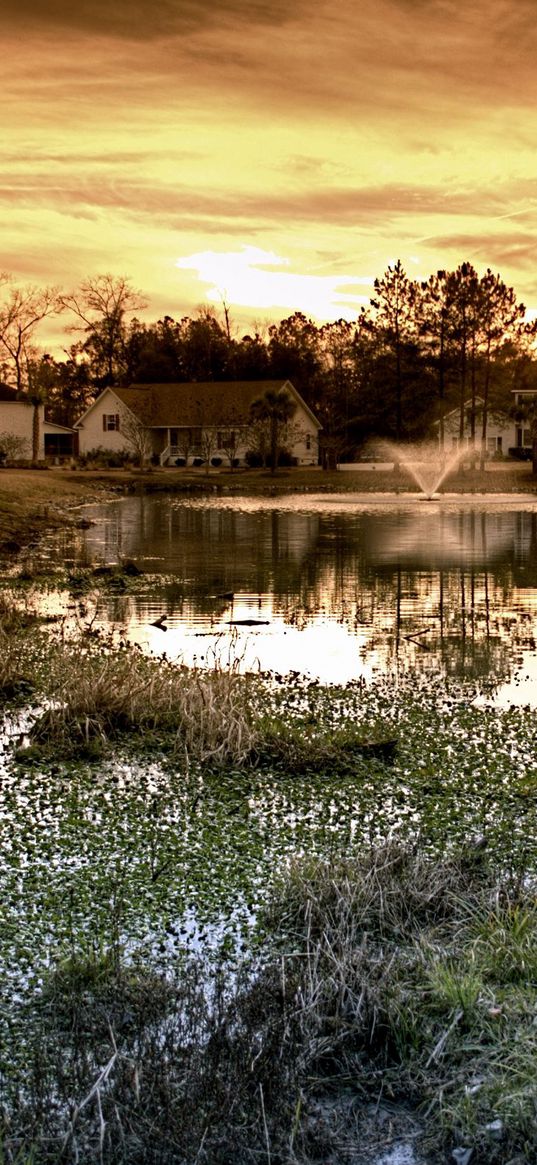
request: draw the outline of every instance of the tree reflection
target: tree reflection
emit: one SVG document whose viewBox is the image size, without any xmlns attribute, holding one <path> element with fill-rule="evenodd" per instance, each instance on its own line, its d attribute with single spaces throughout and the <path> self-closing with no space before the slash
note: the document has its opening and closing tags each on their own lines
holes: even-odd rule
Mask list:
<svg viewBox="0 0 537 1165">
<path fill-rule="evenodd" d="M 529 650 L 537 638 L 537 514 L 533 509 L 461 507 L 459 511 L 425 503 L 400 508 L 332 508 L 302 498 L 294 505 L 231 499 L 225 503 L 182 504 L 145 496 L 103 509 L 96 526 L 86 532 L 79 553 L 102 562 L 134 557 L 152 576 L 151 591 L 117 600 L 113 616 L 149 621 L 156 604 L 178 622 L 209 632 L 249 613 L 295 629 L 337 622 L 357 639 L 359 655 L 380 670 L 411 670 L 469 678 L 508 677 L 522 648 Z"/>
</svg>

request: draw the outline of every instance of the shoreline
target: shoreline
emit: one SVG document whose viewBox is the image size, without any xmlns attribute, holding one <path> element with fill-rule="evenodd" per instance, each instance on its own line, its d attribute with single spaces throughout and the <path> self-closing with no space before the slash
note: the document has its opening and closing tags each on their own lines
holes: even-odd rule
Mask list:
<svg viewBox="0 0 537 1165">
<path fill-rule="evenodd" d="M 53 468 L 43 469 L 3 469 L 0 474 L 0 553 L 10 556 L 17 553 L 48 529 L 74 523 L 73 510 L 91 502 L 139 492 L 220 495 L 249 494 L 253 496 L 277 496 L 293 493 L 354 494 L 369 502 L 405 504 L 423 497 L 414 489 L 408 473 L 398 467 L 388 470 L 359 467 L 355 470 L 326 471 L 316 467 L 281 469 L 274 475 L 265 470 L 211 470 L 207 473 L 204 469 L 98 470 Z M 457 501 L 464 496 L 470 501 L 523 502 L 537 499 L 537 482 L 528 463 L 492 463 L 485 471 L 465 471 L 450 475 L 439 495 L 426 500 L 433 503 Z"/>
</svg>

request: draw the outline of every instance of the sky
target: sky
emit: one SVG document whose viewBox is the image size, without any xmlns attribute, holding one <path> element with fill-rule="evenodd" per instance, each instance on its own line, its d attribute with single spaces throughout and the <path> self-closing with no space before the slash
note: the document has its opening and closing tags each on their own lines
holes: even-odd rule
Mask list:
<svg viewBox="0 0 537 1165">
<path fill-rule="evenodd" d="M 147 298 L 146 319 L 192 315 L 201 304 L 227 305 L 237 335 L 300 311 L 318 321 L 354 317 L 371 296 L 373 280 L 399 259 L 411 277 L 424 279 L 439 268 L 452 269 L 465 260 L 500 273 L 533 314 L 537 314 L 537 143 L 536 88 L 537 25 L 533 0 L 288 0 L 61 0 L 1 0 L 3 149 L 0 266 L 19 282 L 73 289 L 85 278 L 106 272 L 127 277 Z"/>
</svg>

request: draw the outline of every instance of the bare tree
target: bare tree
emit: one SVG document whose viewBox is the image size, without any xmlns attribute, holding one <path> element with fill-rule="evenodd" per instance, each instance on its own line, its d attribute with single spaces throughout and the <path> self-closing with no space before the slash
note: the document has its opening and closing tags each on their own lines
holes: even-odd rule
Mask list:
<svg viewBox="0 0 537 1165">
<path fill-rule="evenodd" d="M 104 274 L 83 281 L 78 291 L 62 296 L 62 306 L 73 313 L 79 322 L 72 328 L 85 334 L 84 347 L 93 360 L 95 378 L 101 387 L 123 382 L 128 367 L 127 352 L 127 317 L 146 307 L 146 301 L 139 291 L 133 288 L 127 278 Z"/>
<path fill-rule="evenodd" d="M 229 461 L 230 468 L 233 469 L 237 457 L 237 453 L 244 436 L 245 427 L 238 422 L 230 424 L 232 426 L 221 430 L 219 443 L 226 455 Z"/>
<path fill-rule="evenodd" d="M 191 428 L 187 427 L 178 429 L 177 443 L 176 444 L 180 452 L 180 456 L 185 459 L 185 464 L 187 464 L 189 458 L 192 454 L 196 446 L 197 442 L 196 437 Z"/>
<path fill-rule="evenodd" d="M 153 451 L 151 432 L 136 415 L 129 410 L 124 409 L 121 413 L 120 426 L 121 433 L 132 450 L 142 469 L 148 461 Z"/>
<path fill-rule="evenodd" d="M 17 391 L 22 392 L 27 386 L 27 376 L 28 368 L 33 356 L 32 344 L 37 327 L 46 318 L 58 313 L 62 308 L 58 289 L 53 287 L 39 288 L 29 285 L 20 287 L 13 284 L 8 276 L 0 276 L 0 281 L 6 288 L 6 293 L 0 305 L 0 349 L 15 380 Z"/>
<path fill-rule="evenodd" d="M 211 458 L 217 447 L 217 433 L 212 425 L 202 429 L 200 443 L 201 454 L 205 464 L 206 472 L 209 472 Z"/>
</svg>

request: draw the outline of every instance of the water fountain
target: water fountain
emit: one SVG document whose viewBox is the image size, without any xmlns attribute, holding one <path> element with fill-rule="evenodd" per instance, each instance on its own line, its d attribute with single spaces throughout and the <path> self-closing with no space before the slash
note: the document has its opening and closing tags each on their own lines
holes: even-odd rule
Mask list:
<svg viewBox="0 0 537 1165">
<path fill-rule="evenodd" d="M 430 501 L 440 496 L 439 491 L 442 484 L 449 475 L 457 466 L 463 456 L 468 451 L 463 448 L 456 448 L 449 451 L 442 450 L 437 443 L 421 443 L 417 445 L 409 445 L 397 446 L 390 444 L 386 444 L 386 449 L 391 459 L 405 467 L 421 491 L 420 500 Z"/>
</svg>

